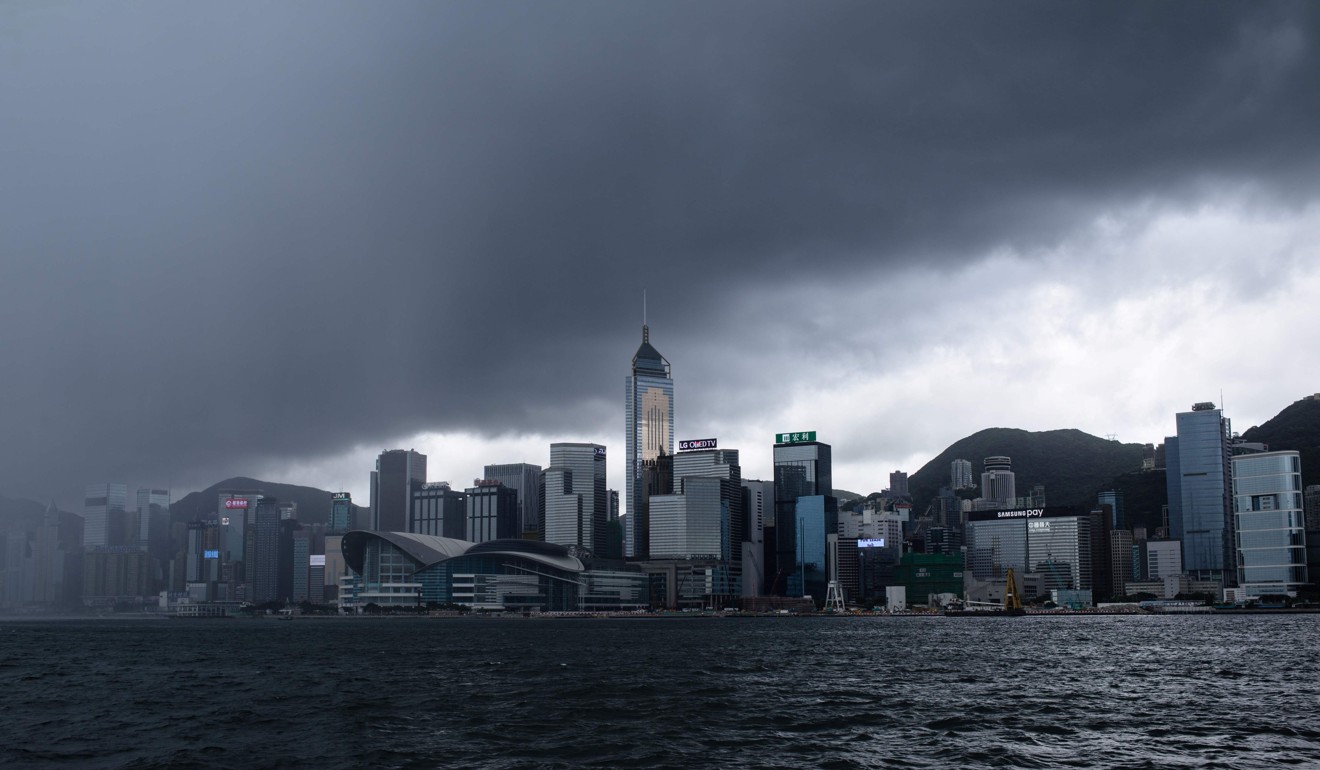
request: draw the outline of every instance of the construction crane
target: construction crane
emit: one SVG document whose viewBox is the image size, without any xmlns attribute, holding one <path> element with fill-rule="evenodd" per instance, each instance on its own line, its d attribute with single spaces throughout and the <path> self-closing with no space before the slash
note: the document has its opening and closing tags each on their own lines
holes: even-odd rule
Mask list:
<svg viewBox="0 0 1320 770">
<path fill-rule="evenodd" d="M 1004 612 L 1016 613 L 1020 613 L 1024 612 L 1016 582 L 1014 569 L 1010 567 L 1007 569 L 1006 578 L 1006 585 L 1003 606 Z"/>
</svg>

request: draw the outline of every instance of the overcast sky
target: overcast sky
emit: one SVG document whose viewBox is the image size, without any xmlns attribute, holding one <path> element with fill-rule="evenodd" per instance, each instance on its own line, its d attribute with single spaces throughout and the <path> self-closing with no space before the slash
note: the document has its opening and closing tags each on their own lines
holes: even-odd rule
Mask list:
<svg viewBox="0 0 1320 770">
<path fill-rule="evenodd" d="M 593 440 L 608 445 L 610 486 L 623 489 L 624 379 L 640 339 L 644 289 L 653 344 L 673 363 L 678 438 L 712 437 L 741 450 L 745 477 L 769 477 L 773 433 L 813 429 L 834 447 L 836 486 L 864 493 L 885 487 L 889 470 L 914 471 L 956 439 L 986 427 L 1075 428 L 1125 441 L 1158 442 L 1193 401 L 1220 401 L 1241 431 L 1320 387 L 1320 7 L 1307 3 L 350 3 L 40 3 L 0 4 L 0 495 L 51 498 L 76 511 L 86 482 L 170 485 L 177 496 L 235 474 L 351 491 L 363 499 L 376 453 L 409 446 L 429 454 L 430 478 L 467 485 L 486 462 L 547 462 L 549 442 Z"/>
</svg>

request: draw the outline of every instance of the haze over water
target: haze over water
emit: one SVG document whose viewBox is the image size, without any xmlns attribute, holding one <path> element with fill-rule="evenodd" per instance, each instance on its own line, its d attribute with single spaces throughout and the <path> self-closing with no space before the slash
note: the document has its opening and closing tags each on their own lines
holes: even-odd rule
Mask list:
<svg viewBox="0 0 1320 770">
<path fill-rule="evenodd" d="M 1268 767 L 1319 765 L 1320 617 L 1099 617 L 1084 618 L 596 619 L 312 619 L 295 621 L 83 621 L 0 623 L 0 766 L 155 767 L 636 767 Z"/>
</svg>

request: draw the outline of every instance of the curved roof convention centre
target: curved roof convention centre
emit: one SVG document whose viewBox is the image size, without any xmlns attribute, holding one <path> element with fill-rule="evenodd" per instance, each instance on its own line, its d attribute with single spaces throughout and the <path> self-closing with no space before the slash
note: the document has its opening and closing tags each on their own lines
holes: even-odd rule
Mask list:
<svg viewBox="0 0 1320 770">
<path fill-rule="evenodd" d="M 557 569 L 572 572 L 586 571 L 583 562 L 566 547 L 554 543 L 517 539 L 501 539 L 478 543 L 443 537 L 401 532 L 385 532 L 354 530 L 344 535 L 340 546 L 347 565 L 357 573 L 362 574 L 367 544 L 374 538 L 386 541 L 415 561 L 417 570 L 460 556 L 505 556 L 526 559 Z"/>
</svg>

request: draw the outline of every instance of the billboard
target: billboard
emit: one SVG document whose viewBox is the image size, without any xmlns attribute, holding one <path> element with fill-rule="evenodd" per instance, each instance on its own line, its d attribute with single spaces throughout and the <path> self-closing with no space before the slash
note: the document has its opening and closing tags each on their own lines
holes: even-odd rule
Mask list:
<svg viewBox="0 0 1320 770">
<path fill-rule="evenodd" d="M 326 563 L 326 556 L 323 554 L 311 554 L 309 557 L 309 566 L 314 567 L 319 566 L 324 567 Z"/>
<path fill-rule="evenodd" d="M 713 449 L 717 448 L 717 439 L 713 438 L 708 439 L 688 440 L 679 440 L 679 451 L 687 451 L 703 449 Z"/>
<path fill-rule="evenodd" d="M 816 431 L 805 431 L 807 432 L 783 433 L 779 433 L 775 434 L 775 444 L 807 443 L 816 441 Z"/>
<path fill-rule="evenodd" d="M 882 538 L 875 538 L 871 539 L 858 539 L 857 544 L 858 548 L 883 548 L 885 545 L 885 540 Z"/>
<path fill-rule="evenodd" d="M 227 509 L 247 509 L 249 506 L 249 500 L 245 498 L 230 498 L 225 501 L 224 506 Z"/>
<path fill-rule="evenodd" d="M 203 556 L 204 554 L 204 559 L 219 559 L 219 550 L 205 550 Z"/>
<path fill-rule="evenodd" d="M 1050 506 L 1041 508 L 1013 509 L 968 512 L 967 521 L 976 522 L 1002 520 L 1030 520 L 1085 515 L 1074 507 L 1066 506 Z"/>
<path fill-rule="evenodd" d="M 346 492 L 340 492 L 338 493 L 332 493 L 331 496 L 332 501 L 351 501 L 351 494 Z"/>
</svg>

